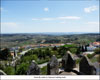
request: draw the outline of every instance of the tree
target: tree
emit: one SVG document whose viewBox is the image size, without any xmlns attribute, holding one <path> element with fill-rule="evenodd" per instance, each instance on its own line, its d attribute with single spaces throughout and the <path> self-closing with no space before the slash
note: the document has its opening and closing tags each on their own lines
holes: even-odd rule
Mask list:
<svg viewBox="0 0 100 80">
<path fill-rule="evenodd" d="M 56 45 L 55 47 L 54 45 L 53 50 L 56 51 L 57 49 Z"/>
<path fill-rule="evenodd" d="M 43 59 L 47 58 L 46 57 L 45 51 L 42 52 L 43 55 Z"/>
<path fill-rule="evenodd" d="M 100 48 L 97 48 L 94 50 L 95 54 L 100 54 Z"/>
<path fill-rule="evenodd" d="M 60 47 L 58 51 L 59 55 L 63 56 L 66 52 L 68 50 L 70 50 L 64 46 L 63 46 L 61 47 Z"/>
<path fill-rule="evenodd" d="M 99 43 L 100 39 L 100 35 L 99 38 L 95 41 L 98 41 Z"/>
<path fill-rule="evenodd" d="M 38 51 L 38 58 L 41 59 L 42 59 L 42 50 L 40 48 Z"/>
<path fill-rule="evenodd" d="M 84 46 L 81 47 L 83 53 L 85 51 L 84 48 Z"/>
<path fill-rule="evenodd" d="M 31 62 L 31 56 L 24 56 L 21 58 L 21 62 Z"/>
<path fill-rule="evenodd" d="M 70 48 L 70 52 L 74 54 L 77 52 L 77 48 Z"/>
<path fill-rule="evenodd" d="M 29 56 L 33 58 L 31 59 L 37 61 L 38 58 L 37 55 L 33 54 L 35 55 Z"/>
<path fill-rule="evenodd" d="M 0 59 L 7 60 L 9 58 L 11 58 L 10 51 L 8 48 L 6 48 L 0 51 Z"/>
<path fill-rule="evenodd" d="M 5 68 L 4 71 L 7 75 L 15 75 L 15 71 L 14 67 L 9 66 Z"/>
<path fill-rule="evenodd" d="M 100 55 L 98 55 L 97 60 L 100 64 Z"/>
<path fill-rule="evenodd" d="M 81 47 L 80 46 L 77 48 L 76 55 L 79 55 L 81 51 Z"/>
<path fill-rule="evenodd" d="M 85 45 L 85 51 L 87 51 L 87 45 Z"/>
<path fill-rule="evenodd" d="M 56 51 L 51 51 L 51 55 L 53 56 L 53 55 L 57 56 L 58 52 Z"/>
<path fill-rule="evenodd" d="M 52 57 L 51 56 L 51 52 L 49 48 L 46 48 L 45 52 L 46 56 Z"/>
<path fill-rule="evenodd" d="M 25 62 L 21 63 L 21 64 L 17 66 L 16 73 L 16 75 L 25 75 L 27 72 L 29 65 L 28 63 L 23 63 Z"/>
</svg>

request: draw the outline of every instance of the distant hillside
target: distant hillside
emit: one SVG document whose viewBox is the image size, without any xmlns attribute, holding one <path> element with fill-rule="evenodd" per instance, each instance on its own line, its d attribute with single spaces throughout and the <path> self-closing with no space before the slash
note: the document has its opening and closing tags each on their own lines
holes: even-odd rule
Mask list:
<svg viewBox="0 0 100 80">
<path fill-rule="evenodd" d="M 1 47 L 7 47 L 20 46 L 34 44 L 46 43 L 44 44 L 53 43 L 71 43 L 69 42 L 76 43 L 89 43 L 94 41 L 99 40 L 99 33 L 86 33 L 82 34 L 81 32 L 81 34 L 77 33 L 76 34 L 72 33 L 67 34 L 69 33 L 17 33 L 15 34 L 1 34 L 0 41 L 1 39 Z"/>
</svg>

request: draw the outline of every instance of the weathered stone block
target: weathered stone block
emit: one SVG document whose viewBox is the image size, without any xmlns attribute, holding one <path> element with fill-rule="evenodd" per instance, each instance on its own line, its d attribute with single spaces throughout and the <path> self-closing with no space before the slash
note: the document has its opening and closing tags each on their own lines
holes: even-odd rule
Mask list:
<svg viewBox="0 0 100 80">
<path fill-rule="evenodd" d="M 87 75 L 95 75 L 96 73 L 96 69 L 85 55 L 81 60 L 79 64 L 79 71 Z"/>
<path fill-rule="evenodd" d="M 59 69 L 58 66 L 59 68 L 59 64 L 57 59 L 55 55 L 54 55 L 50 58 L 52 59 L 48 62 L 47 67 L 47 74 L 50 75 L 56 75 L 60 73 L 58 73 Z"/>
<path fill-rule="evenodd" d="M 27 75 L 39 75 L 40 73 L 40 69 L 37 64 L 36 64 L 34 60 L 33 60 L 30 66 L 29 67 L 28 72 L 27 70 Z"/>
<path fill-rule="evenodd" d="M 64 70 L 69 72 L 70 71 L 76 66 L 75 61 L 72 56 L 70 52 L 68 50 L 67 53 L 63 56 L 62 61 L 62 68 L 64 68 Z"/>
</svg>

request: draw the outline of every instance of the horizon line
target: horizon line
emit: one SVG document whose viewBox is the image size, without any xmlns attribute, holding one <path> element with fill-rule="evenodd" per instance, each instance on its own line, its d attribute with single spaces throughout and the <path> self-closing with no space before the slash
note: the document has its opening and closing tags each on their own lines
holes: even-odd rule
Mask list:
<svg viewBox="0 0 100 80">
<path fill-rule="evenodd" d="M 17 33 L 11 32 L 13 33 L 0 33 L 3 34 L 32 34 L 37 33 L 35 34 L 40 33 L 48 33 L 46 34 L 51 33 L 74 33 L 72 34 L 79 33 L 77 34 L 86 33 L 100 33 L 100 32 L 17 32 L 19 33 L 15 32 Z"/>
</svg>

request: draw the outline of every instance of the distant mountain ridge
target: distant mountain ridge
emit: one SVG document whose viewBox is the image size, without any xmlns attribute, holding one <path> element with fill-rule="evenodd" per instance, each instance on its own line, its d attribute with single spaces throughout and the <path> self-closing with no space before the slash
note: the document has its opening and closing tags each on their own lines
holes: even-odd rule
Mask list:
<svg viewBox="0 0 100 80">
<path fill-rule="evenodd" d="M 19 35 L 17 34 L 25 35 L 29 35 L 27 34 L 34 35 L 68 35 L 81 34 L 100 34 L 99 32 L 35 32 L 37 33 L 33 32 L 35 33 L 1 33 L 1 35 Z"/>
</svg>

